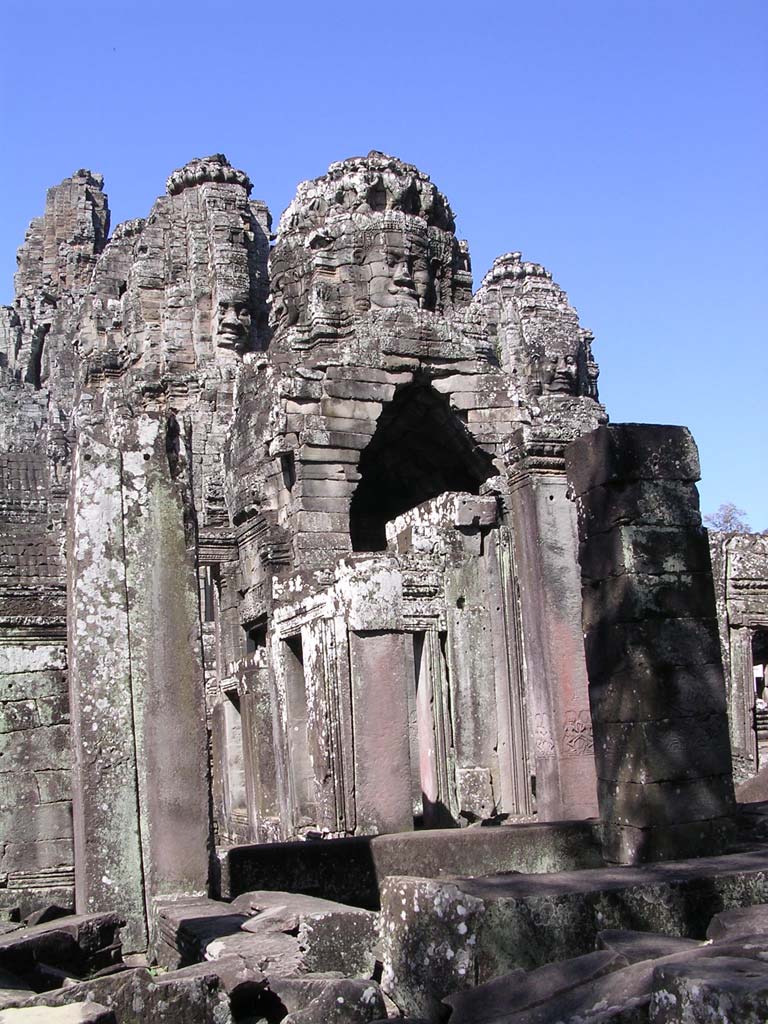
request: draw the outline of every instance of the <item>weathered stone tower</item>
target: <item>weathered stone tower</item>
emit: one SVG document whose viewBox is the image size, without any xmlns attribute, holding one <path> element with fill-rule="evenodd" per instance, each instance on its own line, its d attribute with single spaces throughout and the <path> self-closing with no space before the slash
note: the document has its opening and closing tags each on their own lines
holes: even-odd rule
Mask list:
<svg viewBox="0 0 768 1024">
<path fill-rule="evenodd" d="M 111 237 L 101 178 L 82 170 L 50 192 L 44 217 L 34 223 L 20 252 L 16 302 L 0 312 L 3 561 L 0 591 L 2 714 L 15 716 L 1 790 L 5 845 L 0 870 L 18 900 L 66 899 L 74 877 L 79 909 L 120 909 L 131 921 L 126 945 L 142 949 L 156 900 L 205 891 L 216 844 L 387 832 L 497 820 L 585 818 L 596 813 L 596 781 L 583 642 L 575 508 L 566 490 L 564 447 L 607 419 L 598 399 L 590 336 L 547 271 L 513 253 L 500 257 L 473 296 L 467 244 L 456 240 L 449 203 L 425 174 L 397 159 L 375 152 L 332 165 L 327 175 L 299 186 L 270 250 L 270 216 L 246 177 L 219 155 L 193 161 L 172 175 L 147 219 L 120 224 Z"/>
</svg>

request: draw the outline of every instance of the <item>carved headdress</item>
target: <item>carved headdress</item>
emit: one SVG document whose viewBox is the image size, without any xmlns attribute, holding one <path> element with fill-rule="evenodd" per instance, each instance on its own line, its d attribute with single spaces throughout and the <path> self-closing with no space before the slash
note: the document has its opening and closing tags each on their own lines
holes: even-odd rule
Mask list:
<svg viewBox="0 0 768 1024">
<path fill-rule="evenodd" d="M 454 216 L 446 199 L 428 177 L 413 166 L 374 150 L 370 155 L 333 163 L 325 176 L 300 184 L 295 198 L 281 218 L 277 241 L 271 257 L 272 321 L 276 332 L 290 330 L 300 345 L 347 334 L 355 318 L 378 308 L 418 309 L 441 312 L 455 305 L 466 305 L 472 290 L 466 251 L 454 237 Z"/>
</svg>

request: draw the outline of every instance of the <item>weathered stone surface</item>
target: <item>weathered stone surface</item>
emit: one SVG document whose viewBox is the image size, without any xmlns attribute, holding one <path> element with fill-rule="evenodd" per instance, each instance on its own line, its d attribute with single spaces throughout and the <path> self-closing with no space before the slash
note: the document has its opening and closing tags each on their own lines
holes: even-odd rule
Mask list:
<svg viewBox="0 0 768 1024">
<path fill-rule="evenodd" d="M 713 917 L 707 930 L 707 938 L 718 941 L 737 939 L 741 937 L 762 933 L 768 933 L 768 904 L 760 904 L 751 906 L 740 907 L 722 911 Z"/>
<path fill-rule="evenodd" d="M 768 968 L 765 964 L 736 957 L 724 957 L 703 960 L 692 964 L 672 964 L 657 967 L 654 972 L 653 989 L 649 1010 L 649 1019 L 656 1024 L 701 1024 L 715 1020 L 728 1024 L 762 1024 L 768 1014 Z"/>
<path fill-rule="evenodd" d="M 117 1019 L 112 1011 L 92 1001 L 88 1001 L 57 1008 L 45 1007 L 32 1007 L 12 1009 L 0 1011 L 0 1024 L 117 1024 Z"/>
<path fill-rule="evenodd" d="M 698 497 L 692 483 L 698 478 L 697 451 L 689 432 L 682 428 L 627 425 L 600 427 L 572 443 L 565 458 L 578 500 L 585 650 L 590 680 L 590 701 L 595 727 L 595 751 L 601 819 L 605 822 L 604 856 L 625 863 L 667 856 L 689 856 L 696 823 L 703 823 L 701 835 L 711 852 L 725 849 L 730 834 L 724 822 L 735 810 L 730 743 L 708 540 L 704 529 L 690 524 L 698 513 Z M 659 478 L 676 485 L 677 510 L 672 522 L 660 524 L 656 501 Z M 654 489 L 644 498 L 645 481 Z M 688 516 L 683 514 L 686 485 Z"/>
<path fill-rule="evenodd" d="M 499 1020 L 548 1001 L 555 1000 L 563 993 L 626 965 L 624 957 L 612 951 L 599 951 L 527 972 L 519 970 L 446 998 L 442 1001 L 451 1008 L 450 1020 L 455 1024 L 480 1024 Z"/>
<path fill-rule="evenodd" d="M 378 904 L 380 884 L 390 875 L 409 875 L 434 878 L 459 875 L 482 875 L 508 871 L 540 873 L 601 866 L 598 822 L 571 822 L 542 824 L 531 823 L 499 828 L 434 830 L 396 835 L 236 847 L 221 852 L 223 895 L 233 899 L 243 893 L 272 884 L 284 889 L 371 908 Z"/>
<path fill-rule="evenodd" d="M 361 1024 L 378 1019 L 385 1010 L 383 998 L 376 983 L 341 980 L 329 986 L 300 1010 L 293 1011 L 283 1018 L 286 1024 Z"/>
<path fill-rule="evenodd" d="M 53 1015 L 53 1007 L 63 1007 L 86 1000 L 95 1002 L 108 1008 L 114 1015 L 113 1019 L 120 1024 L 145 1024 L 150 1021 L 154 1024 L 176 1024 L 180 1021 L 190 1024 L 232 1024 L 227 994 L 220 992 L 216 975 L 182 977 L 170 976 L 153 979 L 148 970 L 139 968 L 113 975 L 72 984 L 57 990 L 41 994 L 26 1002 L 24 1007 L 32 1005 Z"/>
<path fill-rule="evenodd" d="M 411 878 L 388 878 L 382 892 L 381 928 L 384 970 L 382 986 L 405 1012 L 435 1014 L 441 999 L 517 968 L 532 969 L 593 951 L 600 931 L 638 929 L 684 938 L 703 938 L 712 915 L 723 908 L 764 902 L 766 878 L 763 852 L 635 867 L 601 869 L 537 876 L 514 874 L 482 878 L 439 881 Z M 641 991 L 650 994 L 650 968 Z"/>
<path fill-rule="evenodd" d="M 374 981 L 306 977 L 302 978 L 282 978 L 270 979 L 268 989 L 254 1001 L 252 1009 L 257 1012 L 261 1011 L 268 1020 L 272 1016 L 292 1024 L 324 1024 L 328 1021 L 338 1024 L 361 1024 L 379 1019 L 387 1013 L 380 987 Z M 289 1015 L 281 1016 L 287 1010 Z"/>
<path fill-rule="evenodd" d="M 630 963 L 657 958 L 702 947 L 703 943 L 698 940 L 649 932 L 617 929 L 607 929 L 598 933 L 597 940 L 598 948 L 617 954 Z"/>
<path fill-rule="evenodd" d="M 242 930 L 259 936 L 276 930 L 296 937 L 303 969 L 310 972 L 337 971 L 347 977 L 369 977 L 373 975 L 376 962 L 375 948 L 378 942 L 377 915 L 370 911 L 317 898 L 289 893 L 262 890 L 243 894 L 233 901 L 233 909 L 247 913 L 250 918 L 241 925 Z"/>
<path fill-rule="evenodd" d="M 384 876 L 558 869 L 597 864 L 595 824 L 486 829 L 467 837 L 456 826 L 587 818 L 597 811 L 597 778 L 614 827 L 606 851 L 669 850 L 682 828 L 707 826 L 718 839 L 729 811 L 728 768 L 714 616 L 702 585 L 710 557 L 689 488 L 699 469 L 690 434 L 662 435 L 661 428 L 605 428 L 590 334 L 549 272 L 512 251 L 498 259 L 473 297 L 469 255 L 445 195 L 416 167 L 374 150 L 299 186 L 270 248 L 271 218 L 247 176 L 216 153 L 174 170 L 148 217 L 110 229 L 101 176 L 81 170 L 52 190 L 20 253 L 16 298 L 0 315 L 0 869 L 9 902 L 26 912 L 76 892 L 79 910 L 114 909 L 126 918 L 125 948 L 152 951 L 170 967 L 209 955 L 281 971 L 335 970 L 366 975 L 373 969 L 372 917 L 366 911 L 302 908 L 295 919 L 264 911 L 244 928 L 233 907 L 207 902 L 211 845 L 242 848 L 221 855 L 225 896 L 270 885 L 375 907 Z M 582 624 L 576 510 L 566 479 L 566 446 L 586 434 L 589 458 L 581 465 L 584 577 L 595 581 Z M 382 842 L 378 833 L 438 827 L 446 832 Z M 248 864 L 247 844 L 276 844 Z M 592 701 L 593 731 L 585 663 L 594 656 Z M 651 837 L 664 804 L 668 828 Z M 636 786 L 657 787 L 638 802 Z"/>
<path fill-rule="evenodd" d="M 117 962 L 120 958 L 121 949 L 119 930 L 125 921 L 113 913 L 59 917 L 46 922 L 16 929 L 0 937 L 0 964 L 23 973 L 37 960 L 71 968 L 77 973 L 85 974 Z"/>
</svg>

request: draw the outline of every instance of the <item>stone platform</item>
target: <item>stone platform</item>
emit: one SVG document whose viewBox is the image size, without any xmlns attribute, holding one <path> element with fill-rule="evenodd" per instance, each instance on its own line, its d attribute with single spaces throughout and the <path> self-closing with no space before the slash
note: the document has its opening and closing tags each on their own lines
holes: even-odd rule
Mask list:
<svg viewBox="0 0 768 1024">
<path fill-rule="evenodd" d="M 530 970 L 595 951 L 599 934 L 607 929 L 631 930 L 691 939 L 705 939 L 711 918 L 722 911 L 768 902 L 768 845 L 761 844 L 748 851 L 709 858 L 663 863 L 642 867 L 608 867 L 545 874 L 501 873 L 489 876 L 444 878 L 392 877 L 386 880 L 381 893 L 381 924 L 385 991 L 408 1013 L 431 1015 L 445 995 L 480 985 L 516 969 Z"/>
<path fill-rule="evenodd" d="M 598 820 L 503 825 L 465 829 L 440 829 L 376 836 L 237 846 L 219 850 L 220 898 L 231 900 L 250 890 L 269 888 L 307 894 L 377 910 L 381 885 L 392 874 L 436 878 L 461 875 L 490 875 L 499 872 L 519 871 L 535 874 L 599 867 L 602 863 Z"/>
</svg>

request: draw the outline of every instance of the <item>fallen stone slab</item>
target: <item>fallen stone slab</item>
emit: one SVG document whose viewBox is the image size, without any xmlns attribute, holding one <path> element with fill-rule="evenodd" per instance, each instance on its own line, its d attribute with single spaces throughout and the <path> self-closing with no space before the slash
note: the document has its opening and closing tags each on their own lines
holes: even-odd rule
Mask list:
<svg viewBox="0 0 768 1024">
<path fill-rule="evenodd" d="M 0 966 L 23 975 L 40 961 L 83 975 L 120 961 L 121 957 L 120 929 L 126 921 L 118 915 L 109 913 L 84 915 L 72 915 L 32 926 L 19 928 L 0 936 Z"/>
<path fill-rule="evenodd" d="M 93 1002 L 83 1002 L 58 1008 L 42 1007 L 32 1007 L 7 1010 L 0 1012 L 0 1024 L 118 1024 L 113 1012 Z"/>
<path fill-rule="evenodd" d="M 204 950 L 204 959 L 211 961 L 236 956 L 268 975 L 290 975 L 307 972 L 297 938 L 279 931 L 267 931 L 256 934 L 239 930 L 235 933 L 223 936 L 208 943 Z"/>
<path fill-rule="evenodd" d="M 442 1001 L 451 1008 L 450 1024 L 487 1024 L 506 1015 L 536 1006 L 564 992 L 586 983 L 607 973 L 627 966 L 627 962 L 620 954 L 603 950 L 526 972 L 519 969 L 482 985 L 453 994 Z"/>
<path fill-rule="evenodd" d="M 85 981 L 38 995 L 21 1003 L 24 1008 L 33 1007 L 45 1008 L 62 1007 L 87 1001 L 93 1001 L 113 1012 L 118 1024 L 177 1024 L 182 1021 L 186 1024 L 232 1024 L 228 997 L 219 988 L 218 978 L 214 975 L 199 977 L 178 978 L 171 976 L 153 978 L 147 969 L 135 968 L 120 974 Z"/>
<path fill-rule="evenodd" d="M 726 908 L 768 902 L 768 879 L 765 848 L 745 853 L 636 867 L 617 867 L 543 875 L 505 874 L 481 878 L 432 879 L 395 877 L 387 879 L 382 889 L 381 925 L 383 973 L 382 986 L 404 1012 L 416 1015 L 433 1012 L 443 997 L 519 968 L 528 970 L 593 951 L 598 933 L 606 929 L 641 930 L 685 938 L 703 939 L 712 915 Z"/>
<path fill-rule="evenodd" d="M 28 926 L 36 925 L 71 916 L 71 910 L 55 904 L 52 904 L 35 911 L 26 916 L 23 923 Z"/>
<path fill-rule="evenodd" d="M 245 914 L 234 911 L 230 904 L 201 897 L 182 902 L 169 902 L 159 906 L 156 913 L 157 929 L 159 936 L 155 951 L 158 964 L 171 970 L 198 962 L 204 958 L 207 946 L 219 938 L 239 933 L 241 925 L 248 919 Z"/>
<path fill-rule="evenodd" d="M 265 890 L 261 890 L 240 895 L 233 902 L 232 907 L 249 915 L 249 919 L 241 926 L 244 931 L 259 934 L 278 930 L 296 937 L 303 967 L 308 972 L 337 971 L 347 977 L 366 977 L 372 975 L 376 966 L 378 938 L 378 914 L 367 910 L 306 895 Z"/>
<path fill-rule="evenodd" d="M 599 949 L 611 951 L 623 957 L 628 964 L 661 957 L 698 948 L 704 945 L 703 941 L 654 933 L 617 929 L 608 929 L 598 933 L 596 942 Z"/>
<path fill-rule="evenodd" d="M 9 1006 L 15 1005 L 19 998 L 25 998 L 32 994 L 32 990 L 28 983 L 23 979 L 7 971 L 0 969 L 0 1009 Z"/>
<path fill-rule="evenodd" d="M 761 904 L 753 906 L 735 908 L 720 912 L 713 917 L 707 929 L 707 938 L 718 941 L 728 939 L 735 939 L 761 933 L 768 933 L 768 904 Z"/>
<path fill-rule="evenodd" d="M 653 988 L 649 1008 L 649 1024 L 764 1024 L 768 1018 L 768 965 L 757 960 L 734 957 L 701 959 L 693 963 L 667 964 L 655 968 L 653 979 Z"/>
<path fill-rule="evenodd" d="M 266 1019 L 282 1019 L 283 1024 L 364 1024 L 387 1016 L 383 994 L 375 981 L 355 979 L 303 978 L 270 980 L 269 989 L 263 994 L 261 1006 L 264 1010 L 282 1008 L 288 1011 L 288 1016 L 272 1018 L 265 1012 Z M 278 1002 L 269 1002 L 270 997 Z M 258 1014 L 259 1004 L 255 1008 Z"/>
</svg>

